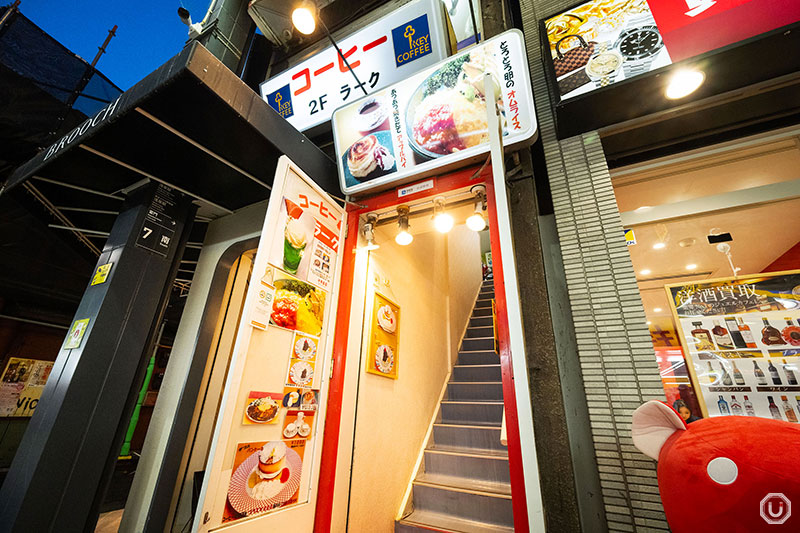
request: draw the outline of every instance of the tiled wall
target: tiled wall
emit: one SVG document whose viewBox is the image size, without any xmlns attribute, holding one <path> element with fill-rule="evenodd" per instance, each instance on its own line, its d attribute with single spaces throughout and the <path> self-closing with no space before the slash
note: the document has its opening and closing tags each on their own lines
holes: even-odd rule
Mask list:
<svg viewBox="0 0 800 533">
<path fill-rule="evenodd" d="M 540 131 L 552 193 L 580 361 L 589 410 L 591 429 L 600 475 L 603 499 L 609 531 L 668 531 L 658 492 L 655 463 L 636 450 L 631 441 L 630 423 L 633 410 L 649 399 L 665 399 L 632 264 L 629 255 L 599 134 L 593 132 L 561 141 L 556 140 L 552 106 L 544 75 L 539 36 L 539 20 L 574 5 L 576 0 L 520 0 L 525 35 Z"/>
</svg>

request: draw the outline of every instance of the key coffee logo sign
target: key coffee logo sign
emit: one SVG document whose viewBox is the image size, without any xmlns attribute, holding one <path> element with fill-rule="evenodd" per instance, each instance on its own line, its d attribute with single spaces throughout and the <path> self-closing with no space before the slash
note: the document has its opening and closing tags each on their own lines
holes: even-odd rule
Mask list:
<svg viewBox="0 0 800 533">
<path fill-rule="evenodd" d="M 412 20 L 406 24 L 401 25 L 392 29 L 392 37 L 393 41 L 396 65 L 399 66 L 431 53 L 431 41 L 427 15 L 422 15 Z"/>
<path fill-rule="evenodd" d="M 288 84 L 281 87 L 274 92 L 267 94 L 266 98 L 268 103 L 284 118 L 288 118 L 294 115 L 291 96 L 290 85 Z"/>
</svg>

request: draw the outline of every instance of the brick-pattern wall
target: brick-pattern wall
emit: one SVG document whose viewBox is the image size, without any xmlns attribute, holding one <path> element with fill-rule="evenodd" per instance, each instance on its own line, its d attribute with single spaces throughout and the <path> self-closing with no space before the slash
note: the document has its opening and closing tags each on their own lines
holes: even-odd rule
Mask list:
<svg viewBox="0 0 800 533">
<path fill-rule="evenodd" d="M 592 436 L 600 475 L 603 499 L 609 531 L 668 531 L 657 488 L 655 463 L 636 450 L 631 441 L 631 416 L 636 407 L 651 399 L 665 399 L 639 293 L 599 135 L 593 132 L 561 141 L 556 139 L 552 104 L 545 79 L 539 36 L 539 19 L 575 5 L 575 0 L 520 0 L 520 4 L 540 133 L 543 142 L 577 343 L 589 412 Z"/>
</svg>

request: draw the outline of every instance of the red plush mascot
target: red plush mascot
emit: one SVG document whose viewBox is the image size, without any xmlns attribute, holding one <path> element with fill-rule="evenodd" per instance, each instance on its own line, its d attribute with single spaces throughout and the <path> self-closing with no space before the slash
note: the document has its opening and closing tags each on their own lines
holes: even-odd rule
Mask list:
<svg viewBox="0 0 800 533">
<path fill-rule="evenodd" d="M 687 426 L 679 415 L 670 407 L 661 402 L 649 401 L 634 412 L 632 434 L 634 443 L 641 452 L 658 461 L 657 473 L 661 498 L 670 527 L 674 533 L 800 533 L 800 425 L 782 421 L 742 416 L 724 416 L 698 420 Z"/>
</svg>

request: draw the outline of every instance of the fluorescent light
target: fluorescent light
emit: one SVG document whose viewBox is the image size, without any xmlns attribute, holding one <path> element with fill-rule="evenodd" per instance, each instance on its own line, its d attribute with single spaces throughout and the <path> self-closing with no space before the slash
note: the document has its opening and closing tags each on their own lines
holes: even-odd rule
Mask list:
<svg viewBox="0 0 800 533">
<path fill-rule="evenodd" d="M 695 270 L 697 267 L 697 265 L 693 263 L 691 264 L 687 264 L 686 267 L 687 270 Z"/>
<path fill-rule="evenodd" d="M 655 249 L 662 249 L 666 247 L 666 244 L 662 242 L 658 242 L 654 244 L 653 244 L 652 248 Z"/>
<path fill-rule="evenodd" d="M 641 275 L 646 276 L 651 274 L 651 270 L 649 269 L 644 269 L 640 271 L 640 273 Z"/>
<path fill-rule="evenodd" d="M 293 25 L 301 34 L 309 35 L 315 31 L 315 18 L 311 8 L 305 1 L 302 5 L 294 9 L 291 16 Z"/>
<path fill-rule="evenodd" d="M 704 73 L 696 70 L 683 69 L 674 73 L 670 80 L 666 89 L 665 94 L 668 99 L 680 99 L 692 93 L 700 87 L 704 81 L 705 77 Z"/>
</svg>

